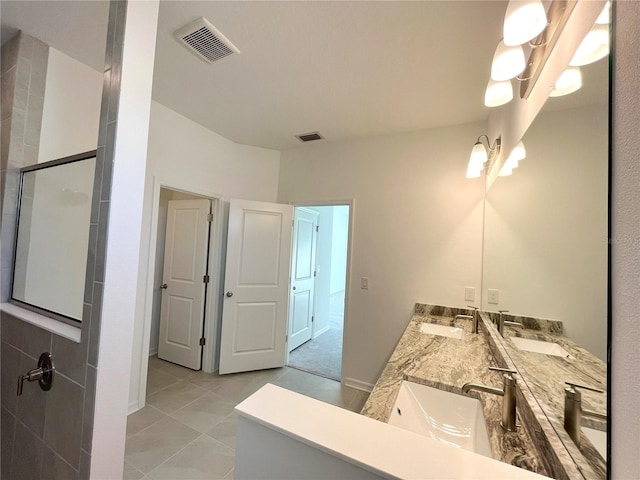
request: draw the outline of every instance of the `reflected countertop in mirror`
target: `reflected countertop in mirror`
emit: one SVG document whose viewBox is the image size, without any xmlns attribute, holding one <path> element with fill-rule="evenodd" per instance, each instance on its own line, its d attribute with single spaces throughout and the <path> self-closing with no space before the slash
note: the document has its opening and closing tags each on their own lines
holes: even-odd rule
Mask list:
<svg viewBox="0 0 640 480">
<path fill-rule="evenodd" d="M 582 408 L 585 412 L 592 412 L 597 415 L 583 413 L 582 418 L 582 427 L 598 431 L 606 431 L 607 401 L 607 372 L 606 363 L 578 344 L 562 334 L 562 326 L 560 322 L 524 317 L 517 317 L 505 314 L 503 320 L 520 324 L 521 326 L 504 325 L 503 333 L 504 347 L 516 366 L 521 378 L 528 386 L 556 432 L 577 464 L 585 474 L 585 478 L 606 478 L 606 459 L 598 451 L 590 439 L 583 434 L 579 449 L 564 428 L 566 382 L 572 383 L 600 390 L 598 393 L 581 388 Z M 554 347 L 547 353 L 541 353 L 542 349 L 538 349 L 538 345 Z M 498 324 L 499 314 L 488 315 Z"/>
</svg>

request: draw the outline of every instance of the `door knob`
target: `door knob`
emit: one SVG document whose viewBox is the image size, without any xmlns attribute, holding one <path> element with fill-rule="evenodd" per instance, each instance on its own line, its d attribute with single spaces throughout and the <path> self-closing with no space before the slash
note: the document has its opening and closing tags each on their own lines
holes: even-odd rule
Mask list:
<svg viewBox="0 0 640 480">
<path fill-rule="evenodd" d="M 293 288 L 294 292 L 296 289 L 295 285 Z"/>
<path fill-rule="evenodd" d="M 47 391 L 52 388 L 53 381 L 53 377 L 55 369 L 52 362 L 52 356 L 49 352 L 45 352 L 40 355 L 37 365 L 37 368 L 30 370 L 25 374 L 19 376 L 17 388 L 17 396 L 21 396 L 23 391 L 24 380 L 31 382 L 38 381 L 42 390 Z"/>
<path fill-rule="evenodd" d="M 158 288 L 163 289 L 167 289 L 168 287 L 169 286 L 165 283 L 163 284 Z"/>
<path fill-rule="evenodd" d="M 233 292 L 229 291 L 227 293 L 226 291 L 226 296 L 230 298 L 231 297 L 233 296 Z"/>
</svg>

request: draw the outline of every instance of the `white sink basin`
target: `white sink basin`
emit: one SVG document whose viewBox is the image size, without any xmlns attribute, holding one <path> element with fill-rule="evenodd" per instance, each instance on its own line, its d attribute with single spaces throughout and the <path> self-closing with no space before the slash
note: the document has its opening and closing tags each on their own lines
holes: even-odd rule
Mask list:
<svg viewBox="0 0 640 480">
<path fill-rule="evenodd" d="M 523 338 L 519 337 L 510 337 L 516 347 L 520 350 L 562 357 L 569 358 L 570 354 L 558 344 L 556 343 Z"/>
<path fill-rule="evenodd" d="M 583 434 L 587 437 L 592 444 L 601 455 L 604 460 L 607 461 L 607 435 L 606 431 L 602 431 L 594 429 L 583 427 L 582 430 Z"/>
<path fill-rule="evenodd" d="M 428 323 L 422 323 L 420 329 L 421 333 L 442 336 L 459 339 L 464 339 L 464 330 L 460 328 L 436 324 Z"/>
<path fill-rule="evenodd" d="M 403 381 L 401 386 L 388 423 L 438 441 L 445 444 L 464 449 L 492 458 L 492 454 L 482 408 L 480 402 L 476 399 L 448 392 L 434 388 L 410 382 Z"/>
</svg>

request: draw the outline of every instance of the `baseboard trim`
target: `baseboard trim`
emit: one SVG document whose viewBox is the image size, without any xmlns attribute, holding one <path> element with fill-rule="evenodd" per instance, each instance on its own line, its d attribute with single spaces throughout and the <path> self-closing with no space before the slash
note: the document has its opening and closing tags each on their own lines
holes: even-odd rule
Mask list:
<svg viewBox="0 0 640 480">
<path fill-rule="evenodd" d="M 138 401 L 132 401 L 129 403 L 128 410 L 128 415 L 130 415 L 141 409 L 140 405 L 139 405 Z"/>
<path fill-rule="evenodd" d="M 149 351 L 149 355 L 150 357 L 156 355 L 158 352 L 158 347 L 154 347 L 156 348 L 150 348 Z"/>
<path fill-rule="evenodd" d="M 369 393 L 373 390 L 374 384 L 369 383 L 365 382 L 352 378 L 347 377 L 344 381 L 344 385 L 349 387 L 363 391 Z"/>
<path fill-rule="evenodd" d="M 330 327 L 328 326 L 327 326 L 316 332 L 314 332 L 314 336 L 313 337 L 314 339 L 318 337 L 324 333 L 328 331 L 329 331 Z"/>
</svg>

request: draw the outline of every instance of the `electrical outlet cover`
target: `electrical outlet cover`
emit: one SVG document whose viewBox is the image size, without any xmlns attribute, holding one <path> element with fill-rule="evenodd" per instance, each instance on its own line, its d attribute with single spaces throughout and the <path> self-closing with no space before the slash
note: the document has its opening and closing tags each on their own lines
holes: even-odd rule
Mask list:
<svg viewBox="0 0 640 480">
<path fill-rule="evenodd" d="M 499 290 L 493 289 L 488 289 L 488 303 L 493 304 L 499 304 Z"/>
</svg>

